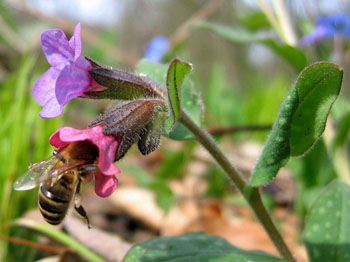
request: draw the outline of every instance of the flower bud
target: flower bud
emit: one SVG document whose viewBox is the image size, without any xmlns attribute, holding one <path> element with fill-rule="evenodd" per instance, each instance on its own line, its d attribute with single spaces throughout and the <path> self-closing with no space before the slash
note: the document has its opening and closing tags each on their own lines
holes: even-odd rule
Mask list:
<svg viewBox="0 0 350 262">
<path fill-rule="evenodd" d="M 84 95 L 89 98 L 102 99 L 106 98 L 111 99 L 126 100 L 130 100 L 140 98 L 145 98 L 149 97 L 156 98 L 161 98 L 164 94 L 159 91 L 159 87 L 155 84 L 140 76 L 117 70 L 108 69 L 100 66 L 96 66 L 96 67 L 88 71 L 93 80 L 99 85 L 106 88 L 100 91 L 86 92 L 85 91 Z"/>
<path fill-rule="evenodd" d="M 138 146 L 139 150 L 143 155 L 147 155 L 155 150 L 159 147 L 160 143 L 161 136 L 164 130 L 164 124 L 165 118 L 168 114 L 165 112 L 161 112 L 161 111 L 154 114 L 153 120 L 149 122 L 145 128 L 141 131 L 138 142 Z"/>
<path fill-rule="evenodd" d="M 111 135 L 117 138 L 120 142 L 115 158 L 116 161 L 123 157 L 130 148 L 137 140 L 141 136 L 144 141 L 140 143 L 145 143 L 145 146 L 141 146 L 144 152 L 153 152 L 150 148 L 146 150 L 148 144 L 155 144 L 149 147 L 156 147 L 159 143 L 156 138 L 151 138 L 152 142 L 146 142 L 144 132 L 146 132 L 149 122 L 151 127 L 153 119 L 157 112 L 166 112 L 166 105 L 164 101 L 157 99 L 140 99 L 120 104 L 116 104 L 110 107 L 106 112 L 101 115 L 89 125 L 91 126 L 103 124 L 103 133 L 106 135 Z M 156 137 L 159 135 L 151 135 L 151 137 Z M 156 131 L 152 131 L 154 134 Z"/>
</svg>

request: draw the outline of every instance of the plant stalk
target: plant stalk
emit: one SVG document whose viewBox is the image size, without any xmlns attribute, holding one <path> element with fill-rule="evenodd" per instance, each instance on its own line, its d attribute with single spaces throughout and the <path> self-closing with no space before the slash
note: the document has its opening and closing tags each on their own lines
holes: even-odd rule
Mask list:
<svg viewBox="0 0 350 262">
<path fill-rule="evenodd" d="M 289 250 L 280 233 L 277 229 L 270 215 L 264 206 L 261 199 L 260 193 L 258 188 L 250 187 L 247 183 L 243 176 L 231 163 L 218 146 L 211 135 L 200 127 L 190 119 L 186 112 L 182 111 L 180 118 L 181 123 L 187 127 L 197 138 L 199 142 L 203 145 L 216 161 L 219 166 L 223 169 L 228 178 L 238 189 L 242 193 L 272 241 L 283 258 L 289 262 L 294 262 L 296 261 L 290 250 Z"/>
</svg>

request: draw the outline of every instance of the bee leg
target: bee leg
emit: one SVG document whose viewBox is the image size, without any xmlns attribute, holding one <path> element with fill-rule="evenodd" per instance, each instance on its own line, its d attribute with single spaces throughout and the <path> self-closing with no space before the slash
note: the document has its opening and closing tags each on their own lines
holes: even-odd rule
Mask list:
<svg viewBox="0 0 350 262">
<path fill-rule="evenodd" d="M 74 199 L 74 207 L 76 212 L 82 217 L 86 220 L 89 230 L 91 228 L 90 226 L 89 219 L 85 210 L 81 204 L 81 196 L 80 194 L 81 180 L 79 180 L 76 190 L 75 196 Z"/>
</svg>

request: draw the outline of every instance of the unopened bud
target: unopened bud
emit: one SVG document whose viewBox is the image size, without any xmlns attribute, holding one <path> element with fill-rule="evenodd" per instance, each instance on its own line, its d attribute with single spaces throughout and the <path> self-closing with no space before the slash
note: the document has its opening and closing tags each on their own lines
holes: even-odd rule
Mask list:
<svg viewBox="0 0 350 262">
<path fill-rule="evenodd" d="M 159 86 L 156 84 L 149 81 L 140 76 L 117 70 L 100 67 L 99 66 L 88 71 L 93 80 L 105 89 L 98 91 L 94 91 L 86 92 L 83 94 L 89 98 L 102 99 L 106 98 L 110 99 L 127 100 L 131 100 L 139 98 L 161 98 L 165 95 L 159 91 Z"/>
<path fill-rule="evenodd" d="M 152 152 L 158 148 L 160 144 L 161 136 L 164 130 L 164 124 L 165 118 L 168 114 L 164 112 L 159 111 L 161 112 L 157 112 L 153 118 L 141 132 L 139 138 L 138 143 L 138 147 L 140 151 L 143 155 L 146 155 Z"/>
<path fill-rule="evenodd" d="M 154 113 L 161 111 L 166 111 L 166 106 L 164 101 L 157 99 L 139 99 L 119 105 L 114 105 L 108 109 L 105 113 L 101 115 L 89 125 L 91 126 L 103 124 L 103 134 L 115 136 L 121 142 L 116 153 L 116 160 L 118 160 L 125 155 L 125 154 L 129 149 L 137 140 L 142 132 L 153 119 Z"/>
</svg>

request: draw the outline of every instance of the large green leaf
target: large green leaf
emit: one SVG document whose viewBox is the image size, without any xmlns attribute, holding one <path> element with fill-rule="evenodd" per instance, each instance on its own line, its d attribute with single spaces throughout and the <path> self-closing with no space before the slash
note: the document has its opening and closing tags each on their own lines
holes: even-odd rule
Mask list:
<svg viewBox="0 0 350 262">
<path fill-rule="evenodd" d="M 254 186 L 258 186 L 266 184 L 272 180 L 277 174 L 280 168 L 284 166 L 287 162 L 289 158 L 290 154 L 290 146 L 289 141 L 293 117 L 298 105 L 298 99 L 297 90 L 294 86 L 289 93 L 281 108 L 278 116 L 274 124 L 271 132 L 266 143 L 262 153 L 254 169 L 251 182 L 250 183 Z"/>
<path fill-rule="evenodd" d="M 350 261 L 350 187 L 341 181 L 337 180 L 333 182 L 326 188 L 313 205 L 306 220 L 305 233 L 304 237 L 309 257 L 311 262 L 329 261 L 332 262 L 346 262 Z"/>
<path fill-rule="evenodd" d="M 251 33 L 242 29 L 239 29 L 223 25 L 216 23 L 206 22 L 202 22 L 195 25 L 198 27 L 212 31 L 229 40 L 236 43 L 260 43 L 266 46 L 285 60 L 299 72 L 308 64 L 307 59 L 303 51 L 299 49 L 289 45 L 285 44 L 278 44 L 274 39 Z"/>
<path fill-rule="evenodd" d="M 202 106 L 201 101 L 199 96 L 193 89 L 191 81 L 187 77 L 184 81 L 180 96 L 181 108 L 189 114 L 193 121 L 200 125 L 201 123 L 202 110 Z M 145 74 L 158 83 L 164 87 L 166 86 L 166 80 L 168 68 L 166 65 L 155 63 L 145 60 L 141 60 L 136 69 L 137 72 L 141 74 Z M 177 122 L 170 132 L 163 134 L 172 139 L 179 140 L 184 140 L 193 139 L 194 135 L 185 127 L 181 123 Z M 169 115 L 167 121 L 173 122 L 171 115 Z"/>
<path fill-rule="evenodd" d="M 180 236 L 155 238 L 136 245 L 132 247 L 124 258 L 123 262 L 202 262 L 277 262 L 282 260 L 266 253 L 258 251 L 248 251 L 237 248 L 233 246 L 225 240 L 221 238 L 203 233 L 190 233 Z"/>
<path fill-rule="evenodd" d="M 290 156 L 302 155 L 310 149 L 323 133 L 329 112 L 340 90 L 342 78 L 342 71 L 337 65 L 324 62 L 319 62 L 311 65 L 303 70 L 300 74 L 294 86 L 289 93 L 280 110 L 279 115 L 274 125 L 263 151 L 253 172 L 251 185 L 258 186 L 266 184 L 272 180 L 277 174 L 278 170 L 286 164 Z"/>
<path fill-rule="evenodd" d="M 329 63 L 324 63 L 320 62 L 312 65 L 306 68 L 299 76 L 296 84 L 299 98 L 299 104 L 293 120 L 290 142 L 291 146 L 291 155 L 296 156 L 304 154 L 318 139 L 324 131 L 328 114 L 340 91 L 343 73 L 342 69 L 337 65 Z"/>
</svg>

